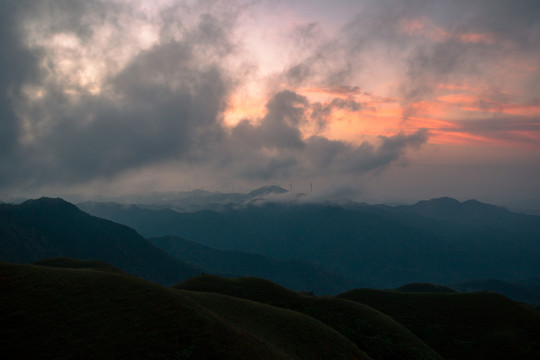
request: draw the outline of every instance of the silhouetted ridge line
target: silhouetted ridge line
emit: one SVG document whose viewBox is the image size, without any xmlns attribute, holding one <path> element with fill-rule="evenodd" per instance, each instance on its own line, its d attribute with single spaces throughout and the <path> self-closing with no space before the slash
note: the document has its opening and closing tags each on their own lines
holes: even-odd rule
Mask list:
<svg viewBox="0 0 540 360">
<path fill-rule="evenodd" d="M 449 287 L 444 286 L 435 284 L 427 283 L 409 283 L 411 284 L 406 284 L 395 289 L 396 291 L 407 292 L 415 292 L 436 293 L 453 293 L 457 292 L 457 291 Z"/>
<path fill-rule="evenodd" d="M 64 257 L 105 261 L 129 273 L 163 284 L 172 284 L 202 272 L 182 262 L 152 245 L 134 230 L 124 225 L 119 224 L 87 214 L 71 204 L 61 199 L 45 198 L 30 200 L 18 205 L 0 205 L 0 243 L 2 247 L 0 254 L 0 260 L 16 262 L 31 263 L 45 258 Z"/>
</svg>

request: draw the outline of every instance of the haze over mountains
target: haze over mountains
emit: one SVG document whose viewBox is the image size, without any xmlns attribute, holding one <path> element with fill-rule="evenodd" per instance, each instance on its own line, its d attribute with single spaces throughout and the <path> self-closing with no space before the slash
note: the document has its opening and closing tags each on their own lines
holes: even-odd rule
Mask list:
<svg viewBox="0 0 540 360">
<path fill-rule="evenodd" d="M 5 261 L 29 263 L 49 257 L 72 257 L 84 259 L 95 259 L 108 262 L 127 272 L 161 284 L 170 285 L 205 271 L 226 276 L 250 275 L 266 278 L 297 290 L 313 291 L 317 293 L 337 293 L 356 286 L 355 282 L 325 270 L 322 266 L 299 260 L 279 261 L 260 255 L 231 251 L 221 251 L 207 247 L 176 237 L 146 240 L 135 231 L 125 226 L 103 219 L 91 216 L 62 199 L 42 198 L 35 200 L 30 200 L 18 205 L 0 204 L 0 243 L 2 247 L 0 254 L 0 260 Z"/>
<path fill-rule="evenodd" d="M 452 285 L 461 290 L 492 290 L 529 303 L 540 303 L 537 280 L 540 273 L 540 217 L 513 213 L 505 209 L 473 201 L 460 202 L 449 198 L 434 199 L 407 206 L 368 205 L 355 203 L 337 204 L 309 204 L 290 197 L 276 203 L 268 200 L 267 195 L 277 199 L 273 191 L 280 188 L 264 188 L 245 196 L 239 203 L 222 203 L 218 210 L 203 210 L 188 212 L 111 203 L 84 203 L 77 205 L 90 213 L 131 227 L 147 238 L 126 227 L 87 215 L 72 205 L 60 199 L 31 200 L 19 205 L 1 204 L 2 260 L 28 263 L 54 256 L 65 256 L 106 261 L 128 272 L 164 284 L 171 284 L 203 272 L 232 276 L 250 275 L 265 278 L 296 290 L 312 291 L 318 294 L 333 294 L 357 287 L 394 288 L 406 283 L 422 281 Z"/>
<path fill-rule="evenodd" d="M 537 277 L 540 272 L 540 217 L 514 213 L 503 208 L 486 204 L 473 200 L 462 202 L 449 198 L 434 199 L 407 206 L 370 205 L 357 203 L 332 204 L 303 202 L 290 198 L 278 202 L 264 201 L 223 206 L 216 210 L 203 210 L 192 212 L 181 212 L 164 208 L 156 210 L 143 206 L 108 203 L 82 203 L 77 206 L 92 214 L 133 227 L 145 237 L 177 236 L 218 249 L 255 253 L 281 260 L 298 259 L 320 264 L 337 274 L 351 279 L 361 286 L 391 288 L 410 282 L 423 281 L 447 284 L 474 279 L 494 278 L 507 281 L 526 280 Z"/>
<path fill-rule="evenodd" d="M 291 289 L 308 291 L 318 294 L 334 294 L 356 287 L 357 283 L 351 280 L 328 271 L 323 266 L 300 260 L 276 260 L 262 255 L 233 251 L 218 250 L 174 236 L 147 239 L 150 243 L 184 262 L 191 264 L 213 274 L 223 274 L 229 277 L 248 276 L 254 276 L 270 280 Z"/>
</svg>

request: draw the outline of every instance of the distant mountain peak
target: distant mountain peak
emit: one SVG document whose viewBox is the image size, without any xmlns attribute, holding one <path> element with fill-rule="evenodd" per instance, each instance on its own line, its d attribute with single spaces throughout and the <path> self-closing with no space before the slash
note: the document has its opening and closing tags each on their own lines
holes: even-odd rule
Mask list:
<svg viewBox="0 0 540 360">
<path fill-rule="evenodd" d="M 32 199 L 24 201 L 21 205 L 22 208 L 29 209 L 52 209 L 69 211 L 73 211 L 78 213 L 82 211 L 74 205 L 61 198 L 42 197 L 38 199 Z"/>
<path fill-rule="evenodd" d="M 449 197 L 441 197 L 439 198 L 433 198 L 429 200 L 425 200 L 417 202 L 414 206 L 458 206 L 462 204 L 457 200 L 453 198 Z"/>
<path fill-rule="evenodd" d="M 513 221 L 507 216 L 517 216 L 506 209 L 506 208 L 481 202 L 475 199 L 471 199 L 461 202 L 455 199 L 448 197 L 442 197 L 419 202 L 413 205 L 399 206 L 395 208 L 401 211 L 409 211 L 425 217 L 443 219 L 447 221 L 454 221 L 474 223 L 501 227 L 504 223 L 507 228 L 515 228 Z"/>
<path fill-rule="evenodd" d="M 260 196 L 274 194 L 281 194 L 286 193 L 289 191 L 277 185 L 271 185 L 269 186 L 264 186 L 254 190 L 247 194 L 251 197 Z"/>
<path fill-rule="evenodd" d="M 30 199 L 25 201 L 24 203 L 29 204 L 65 204 L 70 205 L 70 203 L 61 198 L 57 197 L 56 198 L 50 197 L 41 197 L 37 199 Z"/>
</svg>

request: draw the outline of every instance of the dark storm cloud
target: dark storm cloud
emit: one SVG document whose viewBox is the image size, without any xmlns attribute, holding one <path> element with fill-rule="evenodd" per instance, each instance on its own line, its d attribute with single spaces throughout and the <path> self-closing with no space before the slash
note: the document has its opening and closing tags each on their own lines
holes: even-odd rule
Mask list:
<svg viewBox="0 0 540 360">
<path fill-rule="evenodd" d="M 159 41 L 133 51 L 132 57 L 120 71 L 108 73 L 98 94 L 86 93 L 78 82 L 68 88 L 77 95 L 67 93 L 65 84 L 50 81 L 53 65 L 44 48 L 29 46 L 33 39 L 24 39 L 26 21 L 45 34 L 73 34 L 83 45 L 95 35 L 95 25 L 105 23 L 120 34 L 126 21 L 122 16 L 144 17 L 120 2 L 49 0 L 45 1 L 3 1 L 0 5 L 0 159 L 0 185 L 6 186 L 80 183 L 97 179 L 111 179 L 161 164 L 178 164 L 186 173 L 196 168 L 209 169 L 213 176 L 267 181 L 292 177 L 305 179 L 317 176 L 351 177 L 378 172 L 405 158 L 407 150 L 425 144 L 429 135 L 425 130 L 377 138 L 377 142 L 358 142 L 354 144 L 317 135 L 308 137 L 302 132 L 304 126 L 316 124 L 316 129 L 323 130 L 336 110 L 347 110 L 360 116 L 367 105 L 354 96 L 359 88 L 347 88 L 348 84 L 362 86 L 355 76 L 362 72 L 372 49 L 380 47 L 387 58 L 403 65 L 400 82 L 396 87 L 405 118 L 414 113 L 416 103 L 437 97 L 439 84 L 483 80 L 485 98 L 503 103 L 518 103 L 491 66 L 511 55 L 533 58 L 540 55 L 540 2 L 533 0 L 515 2 L 503 0 L 457 1 L 366 1 L 334 37 L 325 34 L 322 25 L 312 21 L 295 27 L 291 38 L 298 47 L 294 63 L 285 63 L 281 78 L 289 87 L 302 86 L 332 89 L 336 97 L 324 102 L 314 102 L 294 91 L 276 91 L 267 102 L 265 115 L 258 119 L 246 119 L 230 129 L 222 123 L 228 97 L 243 80 L 226 62 L 238 50 L 233 33 L 238 9 L 233 6 L 222 11 L 212 11 L 213 2 L 201 2 L 209 11 L 190 11 L 184 3 L 158 13 L 154 22 L 159 28 Z M 503 140 L 515 132 L 537 132 L 538 118 L 500 115 L 492 119 L 455 121 L 460 131 Z M 540 68 L 536 68 L 525 86 L 528 98 L 520 102 L 528 105 L 540 104 Z M 43 98 L 29 101 L 23 90 L 27 86 L 42 86 Z M 425 21 L 425 28 L 408 34 L 402 25 L 411 20 Z M 482 109 L 493 110 L 489 102 L 474 104 Z"/>
<path fill-rule="evenodd" d="M 326 125 L 332 114 L 335 109 L 344 109 L 348 110 L 352 112 L 357 112 L 361 110 L 363 106 L 360 102 L 356 101 L 351 95 L 347 99 L 337 98 L 332 99 L 329 104 L 324 104 L 319 102 L 313 103 L 311 106 L 312 112 L 310 116 L 316 123 L 319 129 L 323 129 Z"/>
<path fill-rule="evenodd" d="M 403 159 L 408 148 L 415 148 L 425 143 L 429 134 L 423 129 L 409 135 L 401 134 L 387 137 L 383 136 L 379 137 L 379 143 L 374 145 L 366 141 L 358 145 L 336 140 L 330 140 L 321 136 L 313 136 L 306 139 L 302 139 L 299 127 L 309 121 L 314 112 L 322 112 L 320 103 L 311 103 L 304 97 L 290 91 L 284 91 L 275 95 L 267 105 L 268 112 L 259 124 L 252 124 L 245 120 L 234 127 L 228 140 L 230 142 L 226 152 L 220 154 L 218 164 L 249 179 L 269 181 L 286 178 L 312 178 L 322 175 L 332 177 L 342 177 L 362 175 L 372 172 L 378 172 L 395 162 Z M 327 107 L 348 108 L 356 111 L 360 110 L 360 105 L 354 101 L 335 99 Z"/>
<path fill-rule="evenodd" d="M 48 33 L 56 33 L 65 31 L 74 32 L 81 38 L 86 40 L 93 32 L 92 28 L 95 23 L 103 22 L 108 14 L 116 9 L 120 11 L 121 7 L 110 3 L 106 3 L 100 0 L 87 1 L 83 0 L 43 0 L 39 1 L 23 0 L 25 4 L 22 9 L 25 13 L 25 17 L 39 21 L 39 19 L 46 18 L 50 20 L 45 23 L 40 23 L 41 31 Z"/>
<path fill-rule="evenodd" d="M 308 99 L 290 91 L 285 91 L 275 94 L 266 104 L 267 112 L 258 124 L 253 124 L 247 120 L 242 121 L 233 128 L 230 135 L 225 141 L 223 151 L 216 155 L 217 166 L 224 166 L 226 171 L 232 171 L 232 176 L 236 173 L 242 177 L 252 180 L 268 180 L 281 177 L 290 177 L 298 165 L 298 154 L 302 152 L 305 146 L 299 127 L 305 120 L 305 114 L 309 106 Z"/>
<path fill-rule="evenodd" d="M 22 22 L 27 13 L 38 14 L 45 9 L 58 18 L 53 22 L 59 28 L 65 25 L 66 19 L 73 20 L 72 25 L 76 25 L 81 33 L 81 23 L 78 16 L 59 16 L 62 9 L 67 8 L 74 10 L 73 15 L 82 14 L 82 2 L 70 1 L 56 2 L 46 1 L 39 3 L 28 1 L 8 1 L 0 2 L 0 42 L 1 46 L 0 55 L 0 173 L 0 185 L 9 185 L 13 182 L 19 181 L 22 177 L 29 177 L 29 171 L 35 163 L 32 159 L 27 159 L 28 151 L 19 144 L 23 126 L 21 119 L 16 112 L 15 104 L 21 98 L 23 85 L 37 83 L 42 75 L 38 67 L 42 53 L 38 51 L 30 51 L 23 43 L 22 32 L 23 26 Z"/>
<path fill-rule="evenodd" d="M 62 83 L 47 81 L 35 58 L 44 55 L 39 48 L 27 52 L 21 44 L 18 53 L 12 48 L 10 53 L 21 57 L 14 65 L 22 67 L 18 77 L 8 72 L 10 89 L 36 83 L 43 86 L 41 99 L 25 102 L 22 95 L 18 101 L 8 99 L 3 106 L 13 113 L 8 118 L 15 132 L 24 121 L 13 112 L 15 105 L 21 106 L 23 114 L 35 129 L 24 143 L 19 132 L 5 135 L 13 140 L 18 157 L 10 155 L 12 166 L 2 172 L 7 185 L 17 183 L 29 187 L 48 184 L 71 185 L 99 179 L 111 179 L 126 172 L 173 162 L 180 164 L 188 171 L 192 168 L 213 168 L 217 176 L 261 181 L 294 176 L 305 177 L 317 176 L 327 171 L 334 171 L 336 176 L 365 173 L 382 169 L 403 156 L 406 148 L 413 144 L 409 137 L 392 148 L 389 144 L 403 137 L 381 138 L 379 146 L 363 143 L 359 146 L 318 137 L 304 139 L 301 130 L 304 125 L 315 122 L 321 130 L 334 110 L 343 109 L 354 112 L 360 112 L 363 105 L 351 97 L 331 99 L 329 103 L 310 103 L 307 98 L 292 91 L 279 91 L 267 103 L 265 116 L 258 121 L 242 121 L 228 132 L 224 129 L 221 119 L 233 81 L 221 61 L 236 49 L 231 37 L 230 20 L 204 13 L 195 20 L 195 25 L 187 28 L 176 20 L 163 24 L 161 34 L 164 41 L 140 52 L 118 73 L 107 78 L 99 94 L 89 94 L 76 83 L 71 85 L 77 95 L 66 93 Z M 76 3 L 63 7 L 61 1 L 38 5 L 53 20 L 39 25 L 52 34 L 60 31 L 78 35 L 77 39 L 91 39 L 94 29 L 86 24 L 91 19 L 104 19 L 111 16 L 109 8 Z M 9 44 L 20 44 L 16 28 L 18 23 L 12 23 L 12 32 Z M 342 87 L 338 93 L 346 95 L 359 89 Z M 174 35 L 174 23 L 181 28 L 182 36 Z M 32 72 L 36 79 L 27 79 Z M 317 27 L 311 26 L 309 31 L 314 32 Z M 24 160 L 14 165 L 16 159 Z M 76 20 L 61 20 L 65 17 Z"/>
<path fill-rule="evenodd" d="M 257 130 L 261 135 L 260 139 L 262 145 L 282 149 L 290 149 L 288 148 L 298 149 L 303 147 L 299 126 L 304 119 L 304 114 L 305 108 L 308 104 L 308 100 L 304 97 L 290 91 L 284 91 L 275 95 L 267 104 L 267 113 Z"/>
<path fill-rule="evenodd" d="M 367 173 L 373 171 L 377 172 L 382 170 L 396 161 L 403 159 L 406 149 L 410 147 L 417 148 L 426 142 L 428 138 L 428 133 L 424 130 L 419 130 L 411 135 L 399 134 L 390 137 L 380 136 L 378 147 L 365 141 L 359 145 L 355 145 L 333 140 L 329 140 L 323 137 L 312 137 L 307 140 L 306 155 L 306 159 L 313 168 L 312 171 L 316 171 L 316 169 L 324 169 L 327 171 L 335 171 L 342 174 L 354 174 L 358 175 Z"/>
<path fill-rule="evenodd" d="M 13 107 L 13 100 L 20 96 L 21 84 L 27 81 L 33 81 L 38 75 L 36 64 L 38 59 L 22 45 L 19 30 L 19 21 L 21 17 L 21 10 L 27 4 L 23 1 L 18 2 L 12 1 L 2 1 L 0 5 L 0 108 L 0 186 L 9 181 L 10 174 L 19 157 L 17 145 L 21 125 Z"/>
<path fill-rule="evenodd" d="M 304 120 L 304 114 L 309 103 L 306 98 L 290 91 L 283 91 L 275 95 L 266 105 L 267 112 L 258 125 L 253 125 L 247 120 L 242 121 L 232 129 L 231 135 L 234 142 L 238 141 L 254 149 L 261 148 L 273 149 L 281 151 L 289 149 L 301 149 L 304 145 L 299 128 L 299 126 Z"/>
<path fill-rule="evenodd" d="M 1 21 L 4 50 L 0 54 L 1 88 L 5 96 L 1 97 L 0 107 L 2 123 L 1 155 L 9 166 L 2 168 L 2 178 L 6 185 L 10 183 L 37 186 L 51 183 L 68 184 L 116 175 L 125 171 L 172 160 L 195 161 L 219 138 L 222 131 L 219 115 L 224 109 L 229 89 L 229 80 L 219 63 L 234 47 L 220 21 L 209 14 L 201 14 L 197 26 L 184 32 L 182 38 L 157 45 L 133 58 L 126 68 L 106 81 L 106 91 L 96 96 L 81 91 L 75 98 L 64 92 L 61 84 L 45 82 L 37 67 L 38 51 L 30 52 L 21 45 L 19 30 L 21 24 L 10 20 L 18 7 L 4 8 L 1 15 L 10 21 Z M 79 23 L 81 12 L 90 11 L 85 16 L 96 18 L 86 5 L 59 1 L 38 4 L 53 18 L 54 28 L 46 31 L 70 31 L 85 37 L 90 31 Z M 38 83 L 40 79 L 45 86 L 42 99 L 22 105 L 24 114 L 37 130 L 29 142 L 22 144 L 20 129 L 23 119 L 15 114 L 15 106 L 21 103 L 23 96 L 17 93 L 23 85 Z M 65 17 L 76 21 L 59 21 Z M 35 79 L 28 78 L 35 73 Z"/>
<path fill-rule="evenodd" d="M 189 43 L 175 42 L 155 47 L 139 56 L 111 82 L 115 95 L 120 97 L 120 104 L 109 102 L 105 99 L 89 99 L 49 129 L 46 135 L 39 139 L 39 147 L 49 150 L 54 163 L 42 163 L 47 168 L 57 168 L 51 177 L 58 177 L 58 170 L 69 181 L 82 179 L 93 176 L 111 176 L 126 170 L 173 159 L 190 161 L 219 135 L 218 115 L 224 108 L 224 99 L 227 93 L 227 85 L 219 67 L 198 68 Z M 89 114 L 93 117 L 87 122 L 75 117 Z"/>
</svg>

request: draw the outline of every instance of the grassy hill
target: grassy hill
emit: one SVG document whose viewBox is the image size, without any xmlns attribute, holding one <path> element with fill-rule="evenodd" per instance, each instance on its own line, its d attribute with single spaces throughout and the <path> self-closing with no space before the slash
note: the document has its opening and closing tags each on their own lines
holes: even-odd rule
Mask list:
<svg viewBox="0 0 540 360">
<path fill-rule="evenodd" d="M 22 359 L 249 359 L 369 359 L 357 346 L 332 329 L 318 321 L 303 314 L 250 301 L 214 294 L 193 293 L 164 287 L 130 275 L 102 270 L 101 264 L 74 261 L 64 262 L 68 268 L 6 263 L 0 263 L 0 344 L 3 353 Z"/>
<path fill-rule="evenodd" d="M 175 288 L 207 293 L 212 292 L 238 297 L 264 303 L 282 308 L 298 311 L 319 320 L 344 335 L 374 359 L 442 359 L 437 354 L 408 330 L 386 315 L 366 305 L 332 297 L 318 297 L 297 293 L 265 280 L 251 277 L 235 279 L 227 279 L 210 275 L 201 275 L 178 284 Z"/>
<path fill-rule="evenodd" d="M 182 280 L 201 273 L 202 271 L 186 264 L 155 247 L 131 228 L 86 214 L 73 205 L 61 199 L 43 198 L 35 200 L 30 200 L 18 205 L 0 204 L 0 261 L 31 263 L 47 257 L 68 257 L 104 261 L 132 274 L 163 284 L 170 285 Z"/>
<path fill-rule="evenodd" d="M 336 294 L 356 287 L 353 281 L 338 276 L 315 264 L 299 260 L 277 260 L 261 255 L 235 251 L 227 251 L 215 249 L 175 236 L 165 236 L 167 237 L 152 238 L 148 239 L 153 245 L 176 257 L 180 260 L 194 265 L 210 273 L 226 275 L 228 277 L 253 276 L 263 278 L 280 284 L 290 289 L 309 291 L 319 294 Z"/>
<path fill-rule="evenodd" d="M 411 330 L 446 359 L 540 359 L 540 315 L 528 307 L 497 294 L 485 292 L 469 293 L 412 293 L 365 289 L 358 289 L 339 295 L 338 297 L 369 305 L 390 316 Z"/>
<path fill-rule="evenodd" d="M 289 310 L 268 305 L 262 303 L 214 293 L 193 292 L 181 290 L 183 294 L 216 313 L 221 317 L 258 338 L 263 339 L 278 352 L 294 358 L 305 359 L 340 359 L 344 358 L 351 359 L 369 358 L 340 333 L 332 329 L 321 322 L 300 312 Z"/>
<path fill-rule="evenodd" d="M 540 305 L 540 285 L 531 281 L 530 283 L 524 282 L 519 283 L 515 282 L 509 282 L 493 279 L 478 279 L 474 280 L 464 281 L 459 283 L 451 284 L 450 286 L 462 292 L 481 291 L 489 291 L 501 294 L 515 300 L 531 304 Z"/>
<path fill-rule="evenodd" d="M 65 257 L 55 257 L 53 258 L 48 258 L 40 260 L 34 263 L 36 265 L 48 266 L 53 267 L 63 268 L 82 269 L 91 269 L 125 274 L 123 271 L 105 262 L 97 260 L 87 260 L 77 259 Z"/>
<path fill-rule="evenodd" d="M 406 284 L 399 287 L 394 290 L 402 292 L 433 293 L 454 293 L 457 291 L 452 288 L 440 285 L 427 283 L 409 283 L 411 284 Z"/>
</svg>

